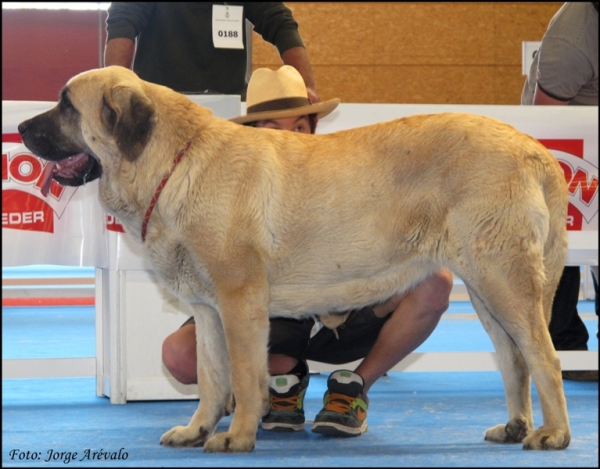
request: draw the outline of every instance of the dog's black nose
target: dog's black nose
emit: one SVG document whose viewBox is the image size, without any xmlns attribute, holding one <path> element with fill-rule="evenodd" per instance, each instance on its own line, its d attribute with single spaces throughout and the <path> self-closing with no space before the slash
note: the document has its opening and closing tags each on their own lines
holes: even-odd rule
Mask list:
<svg viewBox="0 0 600 469">
<path fill-rule="evenodd" d="M 26 132 L 27 128 L 28 121 L 24 121 L 18 125 L 18 130 L 21 136 Z"/>
</svg>

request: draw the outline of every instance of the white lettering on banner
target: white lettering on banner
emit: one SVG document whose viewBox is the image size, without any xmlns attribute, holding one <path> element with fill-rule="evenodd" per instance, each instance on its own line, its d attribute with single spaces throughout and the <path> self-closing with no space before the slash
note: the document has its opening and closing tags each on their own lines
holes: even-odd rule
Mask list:
<svg viewBox="0 0 600 469">
<path fill-rule="evenodd" d="M 46 162 L 36 157 L 21 143 L 8 140 L 2 142 L 2 233 L 3 237 L 2 250 L 2 264 L 7 267 L 20 265 L 47 264 L 103 267 L 109 265 L 108 252 L 108 241 L 104 235 L 103 214 L 97 195 L 97 181 L 90 182 L 84 187 L 63 187 L 54 181 L 46 198 L 41 193 L 41 177 Z M 21 112 L 12 113 L 7 111 L 11 107 L 3 100 L 3 135 L 16 132 L 16 126 L 25 118 Z M 30 107 L 28 103 L 18 103 L 18 107 L 26 109 Z"/>
<path fill-rule="evenodd" d="M 36 157 L 29 153 L 23 153 L 21 152 L 16 154 L 7 152 L 8 153 L 3 152 L 2 159 L 3 172 L 7 177 L 6 181 L 14 181 L 24 185 L 35 183 L 41 174 L 42 174 L 43 168 L 42 162 Z"/>
<path fill-rule="evenodd" d="M 31 154 L 27 148 L 22 144 L 17 144 L 13 143 L 7 144 L 2 142 L 2 189 L 5 190 L 11 189 L 32 195 L 44 201 L 55 212 L 56 216 L 60 219 L 65 211 L 69 202 L 79 187 L 72 187 L 62 186 L 53 182 L 51 189 L 47 197 L 41 196 L 39 180 L 46 162 L 42 162 L 39 158 Z"/>
<path fill-rule="evenodd" d="M 106 221 L 106 228 L 111 231 L 125 233 L 125 230 L 122 224 L 113 216 L 107 213 L 105 213 Z"/>
<path fill-rule="evenodd" d="M 33 211 L 35 212 L 11 213 L 2 213 L 2 225 L 12 225 L 31 224 L 44 221 L 44 213 L 41 211 Z"/>
<path fill-rule="evenodd" d="M 564 171 L 566 164 L 569 171 L 565 171 L 570 194 L 570 203 L 578 209 L 584 217 L 588 224 L 598 214 L 598 168 L 588 161 L 568 153 L 557 150 L 551 150 L 554 155 L 559 161 Z"/>
</svg>

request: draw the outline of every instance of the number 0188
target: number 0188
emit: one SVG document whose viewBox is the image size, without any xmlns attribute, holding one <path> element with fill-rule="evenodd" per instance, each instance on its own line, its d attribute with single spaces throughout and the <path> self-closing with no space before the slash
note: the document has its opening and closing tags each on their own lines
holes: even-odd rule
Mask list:
<svg viewBox="0 0 600 469">
<path fill-rule="evenodd" d="M 225 31 L 219 30 L 218 32 L 218 36 L 224 38 L 237 38 L 238 36 L 238 32 L 236 31 Z"/>
</svg>

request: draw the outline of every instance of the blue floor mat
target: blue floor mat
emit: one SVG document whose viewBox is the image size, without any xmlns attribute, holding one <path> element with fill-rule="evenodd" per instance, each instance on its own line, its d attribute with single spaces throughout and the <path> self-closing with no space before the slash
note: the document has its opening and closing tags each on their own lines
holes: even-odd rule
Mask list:
<svg viewBox="0 0 600 469">
<path fill-rule="evenodd" d="M 5 307 L 2 311 L 2 358 L 57 358 L 80 357 L 95 357 L 95 310 L 94 306 L 78 307 L 71 306 L 67 307 Z"/>
<path fill-rule="evenodd" d="M 598 383 L 564 382 L 572 432 L 571 446 L 563 452 L 522 451 L 520 444 L 500 445 L 483 441 L 483 430 L 507 420 L 503 386 L 499 372 L 475 372 L 409 373 L 393 372 L 377 381 L 369 393 L 369 431 L 359 438 L 349 439 L 328 438 L 310 432 L 310 422 L 321 408 L 327 375 L 311 375 L 305 402 L 307 421 L 305 431 L 294 434 L 272 434 L 259 429 L 256 447 L 251 454 L 204 454 L 201 448 L 165 448 L 158 444 L 161 434 L 173 426 L 187 423 L 197 406 L 196 401 L 132 402 L 125 405 L 111 405 L 107 398 L 96 397 L 95 378 L 2 380 L 2 466 L 10 467 L 330 467 L 598 467 Z M 94 307 L 3 308 L 3 358 L 90 357 L 95 356 Z M 436 330 L 417 351 L 492 351 L 492 345 L 468 302 L 453 303 Z M 592 302 L 581 302 L 580 311 L 590 332 L 590 349 L 598 350 L 597 323 Z M 535 424 L 541 425 L 541 412 L 534 386 L 533 394 Z M 228 417 L 220 422 L 217 431 L 226 431 L 232 418 Z M 46 462 L 49 455 L 60 456 L 64 457 Z M 78 454 L 67 465 L 64 458 Z M 25 459 L 28 453 L 37 459 Z M 109 459 L 90 459 L 95 456 Z"/>
<path fill-rule="evenodd" d="M 50 452 L 78 452 L 77 460 L 69 462 L 68 467 L 104 466 L 111 467 L 414 467 L 598 467 L 598 383 L 565 382 L 572 432 L 572 443 L 566 451 L 523 451 L 520 444 L 502 445 L 484 442 L 483 430 L 507 419 L 502 383 L 498 372 L 447 373 L 393 373 L 379 380 L 370 391 L 369 430 L 359 438 L 347 439 L 330 438 L 311 433 L 308 421 L 304 433 L 273 434 L 259 429 L 255 451 L 248 454 L 204 454 L 201 448 L 169 448 L 158 445 L 160 435 L 174 425 L 187 423 L 197 405 L 195 401 L 138 402 L 112 406 L 107 399 L 95 397 L 94 378 L 3 380 L 3 467 L 66 466 L 61 460 L 45 462 Z M 312 420 L 322 405 L 321 399 L 326 385 L 326 375 L 313 375 L 305 399 L 307 420 Z M 86 450 L 113 453 L 115 457 L 127 455 L 126 459 L 100 461 L 85 459 Z M 19 460 L 13 450 L 35 452 L 41 457 L 36 461 Z M 539 405 L 534 391 L 534 417 L 537 425 L 541 424 Z M 218 431 L 226 431 L 231 418 L 227 417 L 218 425 Z"/>
</svg>

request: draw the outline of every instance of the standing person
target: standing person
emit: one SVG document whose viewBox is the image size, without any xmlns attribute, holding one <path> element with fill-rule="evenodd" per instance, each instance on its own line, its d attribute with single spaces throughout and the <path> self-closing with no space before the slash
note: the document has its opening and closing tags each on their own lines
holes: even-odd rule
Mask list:
<svg viewBox="0 0 600 469">
<path fill-rule="evenodd" d="M 133 69 L 140 78 L 184 93 L 213 92 L 224 94 L 240 94 L 245 100 L 247 57 L 245 19 L 253 24 L 256 31 L 267 41 L 276 46 L 284 64 L 291 65 L 299 71 L 307 88 L 310 101 L 314 103 L 319 102 L 312 69 L 298 26 L 290 10 L 281 2 L 111 2 L 106 22 L 107 38 L 104 58 L 105 66 L 118 65 Z"/>
<path fill-rule="evenodd" d="M 566 2 L 558 11 L 550 22 L 547 30 L 543 37 L 539 50 L 534 59 L 522 93 L 521 103 L 525 105 L 598 105 L 598 2 L 587 2 L 583 3 Z M 549 331 L 556 350 L 587 350 L 589 335 L 586 327 L 578 314 L 577 308 L 580 286 L 580 267 L 567 266 L 564 270 L 554 300 Z M 598 381 L 598 370 L 581 371 L 563 371 L 563 379 Z M 597 314 L 597 283 L 595 278 Z"/>
<path fill-rule="evenodd" d="M 312 427 L 313 432 L 335 436 L 359 436 L 367 430 L 367 393 L 376 380 L 418 347 L 433 331 L 443 313 L 448 307 L 453 281 L 451 272 L 443 267 L 404 295 L 396 295 L 384 302 L 356 310 L 301 319 L 274 317 L 270 319 L 269 351 L 270 395 L 270 411 L 262 420 L 262 428 L 271 431 L 300 431 L 304 429 L 305 418 L 303 400 L 309 381 L 307 360 L 333 364 L 342 364 L 365 358 L 354 371 L 341 369 L 332 373 L 328 379 L 323 409 L 317 414 Z M 247 114 L 230 120 L 238 123 L 257 127 L 311 134 L 315 132 L 318 120 L 334 110 L 340 100 L 332 100 L 317 104 L 310 104 L 302 78 L 294 68 L 285 65 L 277 71 L 258 69 L 253 73 L 248 86 Z M 164 340 L 162 354 L 164 364 L 175 378 L 186 384 L 197 383 L 195 325 L 192 317 L 178 330 Z"/>
</svg>

